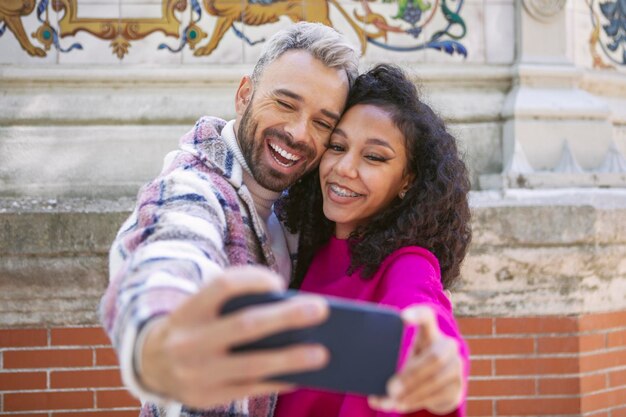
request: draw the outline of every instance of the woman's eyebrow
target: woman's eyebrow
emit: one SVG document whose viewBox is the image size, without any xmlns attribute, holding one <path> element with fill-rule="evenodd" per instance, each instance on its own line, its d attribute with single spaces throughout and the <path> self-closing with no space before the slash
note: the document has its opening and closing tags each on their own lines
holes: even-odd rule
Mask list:
<svg viewBox="0 0 626 417">
<path fill-rule="evenodd" d="M 366 141 L 367 144 L 370 144 L 377 145 L 385 147 L 389 149 L 395 153 L 395 149 L 386 141 L 382 139 L 376 138 L 368 138 Z"/>
<path fill-rule="evenodd" d="M 337 127 L 335 127 L 334 131 L 333 129 L 333 134 L 337 134 L 345 138 L 346 137 L 347 137 L 346 133 L 339 128 Z"/>
</svg>

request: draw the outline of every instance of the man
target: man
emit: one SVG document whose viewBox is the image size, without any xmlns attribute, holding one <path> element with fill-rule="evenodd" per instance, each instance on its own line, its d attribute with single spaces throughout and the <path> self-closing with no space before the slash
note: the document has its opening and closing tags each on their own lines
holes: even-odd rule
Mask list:
<svg viewBox="0 0 626 417">
<path fill-rule="evenodd" d="M 118 352 L 124 381 L 135 394 L 147 400 L 141 412 L 145 416 L 173 414 L 212 416 L 272 416 L 276 393 L 288 387 L 284 384 L 264 381 L 271 375 L 321 368 L 326 363 L 328 354 L 321 346 L 297 346 L 258 353 L 230 354 L 231 347 L 283 330 L 314 325 L 324 320 L 327 313 L 324 301 L 311 295 L 268 306 L 250 308 L 222 319 L 219 309 L 228 298 L 245 293 L 282 290 L 290 274 L 292 243 L 270 209 L 282 192 L 318 164 L 326 143 L 343 110 L 350 85 L 357 75 L 358 53 L 335 30 L 319 24 L 299 23 L 273 36 L 251 74 L 242 78 L 235 97 L 236 120 L 229 122 L 207 116 L 199 120 L 193 130 L 181 139 L 180 150 L 167 156 L 161 175 L 142 189 L 135 210 L 119 232 L 110 254 L 110 283 L 101 305 L 102 321 Z M 268 265 L 276 274 L 266 269 L 249 265 Z"/>
</svg>

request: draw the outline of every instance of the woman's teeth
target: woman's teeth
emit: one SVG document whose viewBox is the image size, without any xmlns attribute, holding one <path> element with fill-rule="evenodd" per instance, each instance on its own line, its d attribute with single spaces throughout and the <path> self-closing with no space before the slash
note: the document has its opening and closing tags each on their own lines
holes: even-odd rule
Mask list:
<svg viewBox="0 0 626 417">
<path fill-rule="evenodd" d="M 330 187 L 331 191 L 336 194 L 342 197 L 358 197 L 363 195 L 359 194 L 331 183 Z"/>
</svg>

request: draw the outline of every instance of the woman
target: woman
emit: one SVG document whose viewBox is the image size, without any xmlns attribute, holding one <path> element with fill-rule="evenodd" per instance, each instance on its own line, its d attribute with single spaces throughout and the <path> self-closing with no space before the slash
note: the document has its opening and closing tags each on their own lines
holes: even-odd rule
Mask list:
<svg viewBox="0 0 626 417">
<path fill-rule="evenodd" d="M 300 250 L 292 286 L 310 292 L 374 302 L 402 309 L 403 318 L 419 328 L 415 338 L 406 337 L 402 350 L 402 364 L 388 385 L 388 397 L 376 398 L 303 389 L 279 396 L 275 416 L 384 416 L 413 412 L 458 415 L 464 415 L 464 401 L 469 363 L 467 348 L 458 331 L 446 291 L 456 281 L 471 235 L 467 197 L 469 182 L 466 167 L 460 159 L 454 138 L 447 132 L 444 124 L 427 105 L 419 100 L 416 88 L 399 68 L 389 65 L 379 65 L 358 78 L 348 100 L 347 109 L 331 138 L 318 170 L 295 185 L 278 205 L 280 216 L 291 231 L 300 233 Z"/>
</svg>

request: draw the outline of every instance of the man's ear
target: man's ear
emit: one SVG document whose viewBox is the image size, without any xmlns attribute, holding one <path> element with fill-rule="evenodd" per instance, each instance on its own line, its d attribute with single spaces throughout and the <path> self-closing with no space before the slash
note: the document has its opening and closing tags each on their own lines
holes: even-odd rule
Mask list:
<svg viewBox="0 0 626 417">
<path fill-rule="evenodd" d="M 235 105 L 236 113 L 241 117 L 251 100 L 253 93 L 253 84 L 250 76 L 247 75 L 241 78 L 240 84 L 237 90 L 236 95 Z"/>
</svg>

